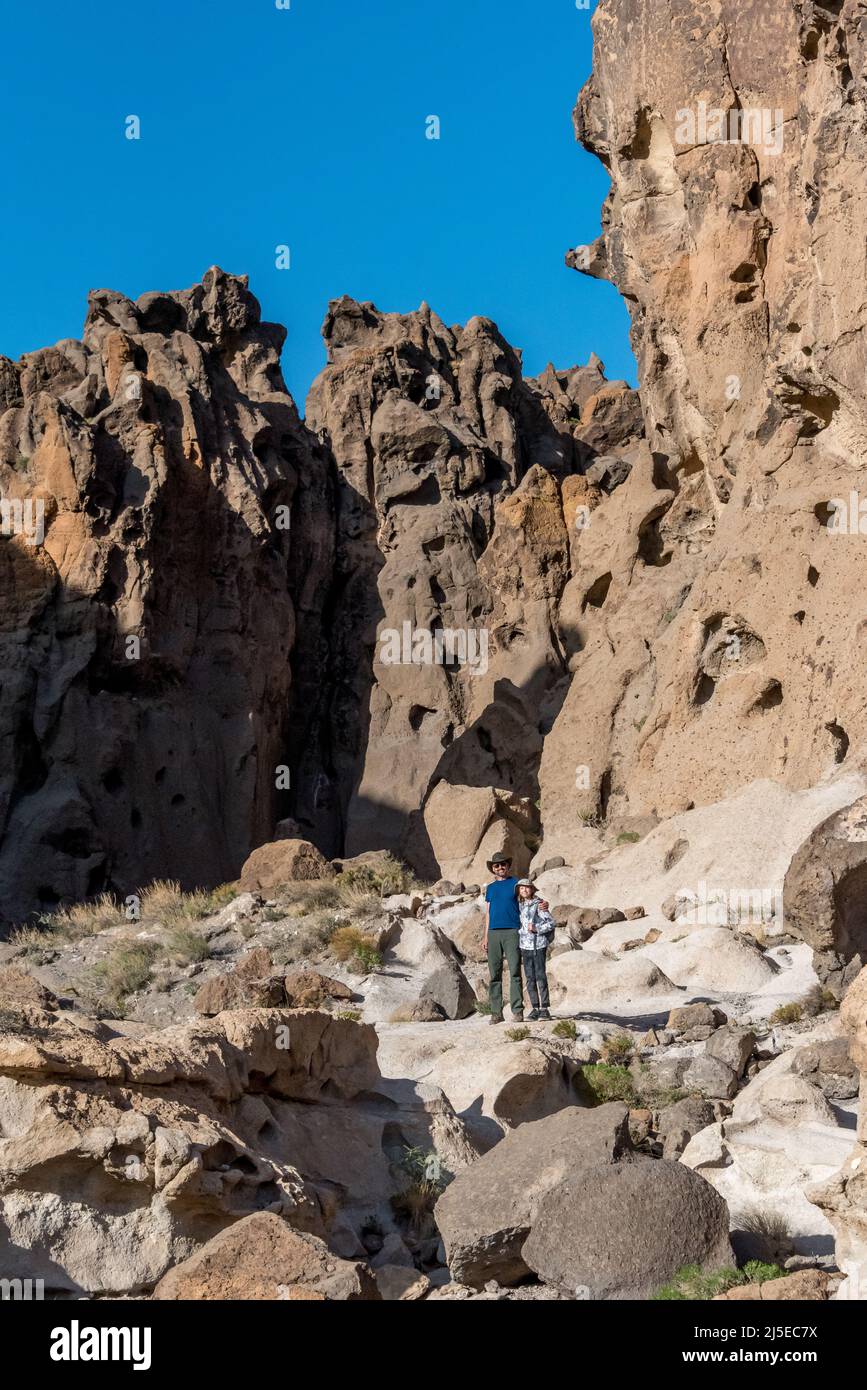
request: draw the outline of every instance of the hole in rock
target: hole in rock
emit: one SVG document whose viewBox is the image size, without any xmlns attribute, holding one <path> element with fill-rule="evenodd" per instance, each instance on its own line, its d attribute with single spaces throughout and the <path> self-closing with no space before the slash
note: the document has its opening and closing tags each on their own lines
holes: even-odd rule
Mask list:
<svg viewBox="0 0 867 1390">
<path fill-rule="evenodd" d="M 776 680 L 771 680 L 761 693 L 751 708 L 761 711 L 768 710 L 780 706 L 783 701 L 783 691 L 780 682 Z"/>
<path fill-rule="evenodd" d="M 645 565 L 659 567 L 667 565 L 672 560 L 672 554 L 670 550 L 666 551 L 660 528 L 660 517 L 645 522 L 640 529 L 639 534 L 638 555 Z"/>
<path fill-rule="evenodd" d="M 805 610 L 798 610 L 793 616 L 794 620 L 800 624 L 803 624 L 805 617 Z"/>
<path fill-rule="evenodd" d="M 807 574 L 807 580 L 811 587 L 816 587 L 817 584 L 820 577 L 819 573 L 814 566 L 810 565 Z"/>
<path fill-rule="evenodd" d="M 410 709 L 408 718 L 410 726 L 413 731 L 419 731 L 428 717 L 436 714 L 436 710 L 431 708 L 420 705 L 413 705 Z"/>
<path fill-rule="evenodd" d="M 582 602 L 582 612 L 589 606 L 599 609 L 603 606 L 607 597 L 612 581 L 612 573 L 606 573 L 595 581 L 587 591 Z"/>
<path fill-rule="evenodd" d="M 702 706 L 708 703 L 713 696 L 716 686 L 716 682 L 706 673 L 702 672 L 697 683 L 693 699 L 693 704 L 697 706 Z"/>
<path fill-rule="evenodd" d="M 834 757 L 835 763 L 839 764 L 844 761 L 848 752 L 850 741 L 846 731 L 834 720 L 825 724 L 826 729 L 831 735 L 834 742 Z"/>
<path fill-rule="evenodd" d="M 600 820 L 605 820 L 607 817 L 612 787 L 612 773 L 610 768 L 603 773 L 600 785 L 597 807 L 597 815 Z"/>
<path fill-rule="evenodd" d="M 110 793 L 115 793 L 123 787 L 123 777 L 121 771 L 116 768 L 112 768 L 103 775 L 102 780 L 102 784 L 105 790 Z"/>
</svg>

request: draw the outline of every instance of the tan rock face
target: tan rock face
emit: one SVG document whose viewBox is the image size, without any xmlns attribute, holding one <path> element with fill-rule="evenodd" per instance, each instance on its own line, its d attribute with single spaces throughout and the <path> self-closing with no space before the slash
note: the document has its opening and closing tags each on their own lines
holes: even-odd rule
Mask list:
<svg viewBox="0 0 867 1390">
<path fill-rule="evenodd" d="M 522 381 L 518 356 L 486 318 L 449 328 L 424 305 L 415 315 L 380 314 L 373 306 L 344 299 L 332 303 L 323 329 L 330 361 L 309 395 L 307 421 L 332 449 L 338 480 L 337 591 L 330 642 L 340 679 L 329 696 L 328 725 L 309 758 L 334 771 L 298 813 L 324 847 L 339 803 L 347 854 L 384 845 L 404 850 L 419 869 L 432 875 L 484 877 L 484 856 L 507 845 L 527 863 L 538 842 L 538 765 L 544 737 L 566 692 L 568 652 L 557 630 L 556 609 L 569 572 L 569 539 L 562 483 L 601 452 L 632 448 L 641 432 L 635 391 L 606 381 L 597 360 L 568 374 L 548 371 L 535 381 Z M 490 797 L 522 799 L 529 813 L 519 821 L 503 806 L 490 808 Z M 570 495 L 568 517 L 603 493 L 589 484 L 578 501 Z M 451 800 L 462 829 L 449 826 Z M 457 790 L 434 803 L 438 786 Z"/>
<path fill-rule="evenodd" d="M 314 615 L 331 571 L 331 516 L 325 460 L 317 442 L 302 426 L 278 369 L 284 329 L 264 322 L 246 281 L 213 269 L 188 292 L 145 295 L 135 303 L 107 289 L 93 292 L 81 343 L 70 340 L 2 365 L 0 400 L 0 492 L 21 511 L 17 533 L 0 541 L 0 659 L 5 672 L 0 737 L 6 751 L 0 784 L 0 915 L 7 920 L 109 888 L 125 896 L 154 878 L 177 878 L 187 888 L 234 878 L 253 846 L 268 838 L 279 811 L 276 777 L 312 712 L 308 686 L 319 679 Z M 294 648 L 299 660 L 298 727 L 292 727 L 290 657 Z M 35 535 L 41 505 L 44 536 Z"/>
<path fill-rule="evenodd" d="M 861 299 L 842 288 L 862 280 L 865 143 L 860 79 L 865 53 L 858 5 L 798 6 L 773 0 L 674 7 L 662 25 L 656 0 L 601 0 L 594 15 L 594 71 L 574 113 L 578 138 L 602 160 L 613 179 L 598 243 L 570 252 L 570 264 L 616 283 L 630 307 L 649 450 L 620 487 L 594 509 L 577 547 L 577 592 L 563 594 L 559 613 L 576 612 L 604 571 L 612 576 L 603 607 L 593 614 L 561 715 L 545 743 L 540 775 L 547 852 L 559 853 L 577 806 L 575 765 L 585 765 L 610 817 L 670 814 L 725 798 L 761 772 L 796 788 L 813 785 L 856 757 L 865 735 L 861 615 L 852 597 L 867 556 L 856 515 L 843 529 L 829 526 L 828 501 L 859 490 L 865 439 L 865 313 Z M 719 141 L 714 113 L 738 108 L 742 126 L 726 144 Z"/>
<path fill-rule="evenodd" d="M 324 1234 L 340 1203 L 341 1182 L 353 1168 L 374 1203 L 391 1190 L 386 1160 L 370 1161 L 380 1151 L 382 1120 L 370 1122 L 348 1103 L 378 1080 L 374 1029 L 311 1011 L 244 1009 L 204 1022 L 170 1028 L 141 1039 L 96 1036 L 91 1023 L 24 1005 L 16 1021 L 11 1000 L 0 1030 L 0 1184 L 4 1274 L 45 1278 L 48 1287 L 69 1292 L 128 1292 L 151 1286 L 166 1270 L 231 1223 L 266 1208 L 298 1229 Z M 321 1185 L 321 1155 L 331 1143 L 343 1157 L 331 1161 L 327 1187 Z"/>
</svg>

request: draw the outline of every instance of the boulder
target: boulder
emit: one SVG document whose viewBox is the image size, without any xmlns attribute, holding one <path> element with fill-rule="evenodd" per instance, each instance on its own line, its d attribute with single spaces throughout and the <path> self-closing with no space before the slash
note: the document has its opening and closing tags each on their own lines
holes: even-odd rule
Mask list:
<svg viewBox="0 0 867 1390">
<path fill-rule="evenodd" d="M 856 1143 L 847 1154 L 838 1171 L 807 1189 L 806 1196 L 819 1207 L 835 1231 L 837 1264 L 846 1277 L 836 1297 L 841 1300 L 863 1300 L 867 1289 L 867 1083 L 867 969 L 863 969 L 850 987 L 843 1000 L 840 1017 L 849 1045 L 850 1056 L 859 1070 L 862 1083 Z"/>
<path fill-rule="evenodd" d="M 382 1301 L 414 1301 L 424 1298 L 432 1286 L 430 1279 L 414 1267 L 387 1264 L 376 1268 L 375 1274 L 376 1284 Z"/>
<path fill-rule="evenodd" d="M 283 978 L 283 984 L 287 1005 L 296 1008 L 320 1008 L 331 1000 L 350 1001 L 354 997 L 352 989 L 342 982 L 331 978 L 311 969 L 300 969 L 291 972 Z"/>
<path fill-rule="evenodd" d="M 674 995 L 676 991 L 672 982 L 655 963 L 636 953 L 618 959 L 585 949 L 565 952 L 552 958 L 548 968 L 552 1005 L 559 1011 L 573 1013 L 596 1008 L 603 1002 L 621 1008 L 626 1012 L 641 1013 L 657 1001 Z"/>
<path fill-rule="evenodd" d="M 751 940 L 729 928 L 710 926 L 690 930 L 678 940 L 661 940 L 646 947 L 649 957 L 675 984 L 705 991 L 743 993 L 759 990 L 771 980 L 777 972 L 774 965 Z"/>
<path fill-rule="evenodd" d="M 742 1077 L 754 1049 L 756 1040 L 755 1034 L 749 1028 L 733 1024 L 729 1024 L 720 1028 L 708 1039 L 705 1051 L 706 1056 L 722 1062 L 734 1072 L 737 1078 Z"/>
<path fill-rule="evenodd" d="M 707 1100 L 689 1096 L 666 1107 L 660 1113 L 657 1134 L 663 1145 L 663 1158 L 673 1160 L 679 1158 L 693 1136 L 714 1122 L 714 1113 L 712 1105 Z"/>
<path fill-rule="evenodd" d="M 835 812 L 815 828 L 794 855 L 783 884 L 783 909 L 788 930 L 802 938 L 817 952 L 834 952 L 846 962 L 856 955 L 867 959 L 867 936 L 863 908 L 864 893 L 867 882 L 867 797 L 860 797 L 851 804 Z"/>
<path fill-rule="evenodd" d="M 636 1156 L 627 1162 L 597 1164 L 578 1172 L 568 1172 L 540 1201 L 521 1253 L 529 1268 L 545 1283 L 566 1294 L 585 1287 L 592 1299 L 622 1300 L 648 1298 L 686 1264 L 711 1271 L 735 1265 L 728 1234 L 728 1210 L 724 1201 L 704 1179 L 675 1163 Z"/>
<path fill-rule="evenodd" d="M 532 853 L 525 839 L 537 826 L 537 817 L 530 799 L 487 786 L 459 786 L 440 781 L 425 803 L 423 817 L 425 830 L 434 857 L 444 878 L 466 882 L 489 882 L 491 877 L 486 864 L 496 852 L 508 853 L 513 859 L 512 871 L 518 876 L 526 874 Z"/>
<path fill-rule="evenodd" d="M 737 1093 L 739 1077 L 733 1068 L 715 1057 L 705 1054 L 691 1059 L 684 1068 L 681 1079 L 681 1084 L 685 1090 L 697 1092 L 706 1097 L 720 1099 L 730 1099 Z"/>
<path fill-rule="evenodd" d="M 253 851 L 243 865 L 239 881 L 242 890 L 267 892 L 275 890 L 289 882 L 312 880 L 333 877 L 334 871 L 332 867 L 312 844 L 302 839 L 281 839 L 263 845 Z"/>
<path fill-rule="evenodd" d="M 702 1040 L 697 1035 L 701 1029 L 701 1037 L 709 1037 L 712 1031 L 726 1024 L 726 1015 L 720 1010 L 705 1003 L 696 1003 L 676 1007 L 669 1012 L 666 1029 L 682 1036 L 687 1040 Z"/>
<path fill-rule="evenodd" d="M 514 1284 L 531 1272 L 522 1252 L 544 1196 L 571 1177 L 579 1188 L 585 1171 L 616 1162 L 630 1151 L 627 1108 L 617 1102 L 589 1110 L 570 1107 L 545 1119 L 523 1124 L 458 1176 L 438 1200 L 434 1215 L 445 1245 L 447 1264 L 455 1280 L 479 1289 L 492 1278 L 502 1285 Z"/>
<path fill-rule="evenodd" d="M 323 1240 L 292 1229 L 283 1219 L 269 1212 L 257 1212 L 231 1225 L 162 1277 L 154 1289 L 153 1298 L 158 1300 L 205 1301 L 280 1300 L 311 1294 L 327 1301 L 376 1301 L 382 1298 L 374 1278 L 363 1264 L 334 1257 Z"/>
<path fill-rule="evenodd" d="M 266 947 L 258 946 L 242 955 L 230 970 L 206 979 L 194 996 L 193 1005 L 197 1013 L 207 1016 L 213 1016 L 230 1009 L 248 1007 L 280 1007 L 286 1000 L 284 983 L 281 978 L 274 975 L 271 957 Z"/>
<path fill-rule="evenodd" d="M 474 1012 L 476 995 L 457 961 L 453 959 L 445 959 L 441 965 L 425 979 L 421 989 L 420 1001 L 422 1005 L 432 1004 L 438 1008 L 447 1019 L 459 1019 L 467 1017 Z"/>
</svg>

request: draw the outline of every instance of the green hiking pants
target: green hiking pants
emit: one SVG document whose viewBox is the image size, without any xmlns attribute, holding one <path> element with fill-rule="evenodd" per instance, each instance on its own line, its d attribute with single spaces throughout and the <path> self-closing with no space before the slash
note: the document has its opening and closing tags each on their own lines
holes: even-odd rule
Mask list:
<svg viewBox="0 0 867 1390">
<path fill-rule="evenodd" d="M 492 1014 L 502 1014 L 503 1004 L 502 972 L 504 959 L 508 966 L 510 991 L 510 1007 L 513 1014 L 523 1014 L 523 996 L 521 972 L 521 959 L 519 945 L 519 934 L 517 929 L 495 929 L 488 932 L 488 958 L 490 982 L 489 989 L 489 998 Z"/>
</svg>

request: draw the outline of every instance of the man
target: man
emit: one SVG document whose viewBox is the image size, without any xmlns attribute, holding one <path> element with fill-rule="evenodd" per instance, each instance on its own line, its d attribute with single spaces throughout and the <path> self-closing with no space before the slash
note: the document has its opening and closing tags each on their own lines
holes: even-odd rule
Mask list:
<svg viewBox="0 0 867 1390">
<path fill-rule="evenodd" d="M 503 1023 L 503 999 L 502 972 L 504 960 L 508 964 L 510 987 L 510 1007 L 513 1019 L 523 1022 L 523 997 L 519 940 L 520 917 L 516 895 L 516 880 L 511 874 L 511 860 L 507 854 L 496 853 L 486 865 L 494 877 L 485 890 L 485 925 L 484 942 L 488 957 L 489 973 L 489 997 L 491 1009 L 490 1024 Z"/>
</svg>

